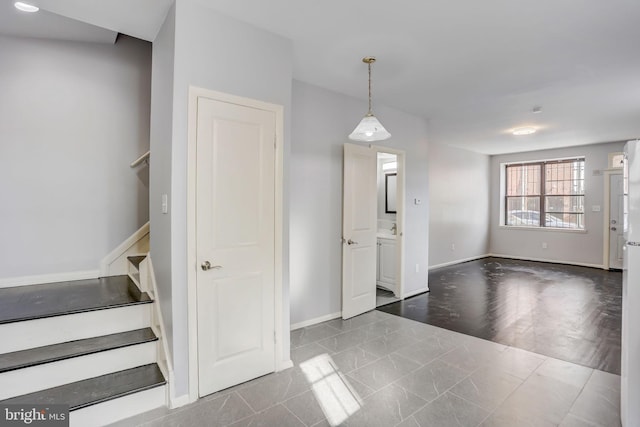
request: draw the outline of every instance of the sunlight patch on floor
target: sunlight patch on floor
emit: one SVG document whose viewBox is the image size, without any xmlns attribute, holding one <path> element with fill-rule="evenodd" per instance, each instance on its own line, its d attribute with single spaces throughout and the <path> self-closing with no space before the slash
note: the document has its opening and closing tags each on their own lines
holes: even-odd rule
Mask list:
<svg viewBox="0 0 640 427">
<path fill-rule="evenodd" d="M 331 426 L 336 426 L 341 424 L 360 409 L 362 405 L 362 400 L 345 377 L 340 372 L 331 357 L 327 354 L 323 354 L 303 362 L 299 365 L 311 386 L 316 399 Z"/>
</svg>

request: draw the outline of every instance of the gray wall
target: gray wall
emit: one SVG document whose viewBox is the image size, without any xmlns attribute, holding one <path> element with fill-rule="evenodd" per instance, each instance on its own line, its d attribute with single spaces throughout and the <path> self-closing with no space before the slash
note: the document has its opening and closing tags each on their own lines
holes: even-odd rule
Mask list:
<svg viewBox="0 0 640 427">
<path fill-rule="evenodd" d="M 291 234 L 291 323 L 295 324 L 341 311 L 342 217 L 342 172 L 343 144 L 349 141 L 347 137 L 366 111 L 366 102 L 294 80 L 293 84 L 291 168 L 290 190 L 291 194 L 290 230 Z M 427 129 L 423 119 L 393 109 L 376 106 L 376 114 L 394 137 L 377 145 L 406 150 L 405 264 L 405 294 L 427 286 L 429 196 L 428 192 Z M 421 198 L 423 203 L 417 206 L 413 204 L 413 198 Z M 415 273 L 415 263 L 422 266 L 419 273 Z"/>
<path fill-rule="evenodd" d="M 15 277 L 99 269 L 99 261 L 148 220 L 148 169 L 130 169 L 129 163 L 149 149 L 149 117 L 151 44 L 133 38 L 121 37 L 116 45 L 41 40 L 0 36 L 0 181 L 0 277 Z"/>
<path fill-rule="evenodd" d="M 188 394 L 187 258 L 187 152 L 188 90 L 190 85 L 283 105 L 285 114 L 285 164 L 288 164 L 289 142 L 289 120 L 291 111 L 292 50 L 291 41 L 214 12 L 198 0 L 178 0 L 175 5 L 175 45 L 173 61 L 173 92 L 171 142 L 163 142 L 163 164 L 170 165 L 171 183 L 160 175 L 167 174 L 166 170 L 153 169 L 151 180 L 159 185 L 151 187 L 152 212 L 160 209 L 159 201 L 162 193 L 169 194 L 171 218 L 167 219 L 151 214 L 152 233 L 158 236 L 152 239 L 152 252 L 159 287 L 171 298 L 170 320 L 165 317 L 165 322 L 172 322 L 170 341 L 172 342 L 176 396 Z M 283 318 L 286 325 L 289 321 L 288 264 L 288 216 L 284 217 L 284 260 Z M 170 130 L 159 123 L 166 118 L 163 108 L 153 120 L 164 131 Z M 163 77 L 169 79 L 170 61 L 167 54 L 164 63 Z M 283 351 L 288 355 L 289 341 L 286 333 Z M 288 200 L 285 195 L 284 212 L 288 212 Z M 166 263 L 165 267 L 158 268 L 159 259 Z M 171 38 L 171 28 L 166 28 L 167 38 Z M 165 39 L 164 48 L 170 48 L 170 42 Z M 168 94 L 163 90 L 161 95 L 168 101 Z M 285 181 L 289 173 L 285 169 Z"/>
<path fill-rule="evenodd" d="M 604 206 L 607 202 L 604 198 L 604 175 L 594 176 L 594 170 L 607 169 L 608 153 L 622 151 L 624 143 L 610 143 L 557 149 L 496 156 L 491 157 L 491 186 L 490 247 L 491 253 L 540 260 L 544 260 L 601 266 L 603 258 L 603 216 Z M 573 157 L 585 156 L 585 216 L 586 232 L 569 232 L 546 230 L 506 228 L 500 226 L 500 164 L 503 163 Z M 600 205 L 602 210 L 598 212 L 591 212 L 592 205 Z M 542 242 L 547 242 L 548 249 L 542 249 Z"/>
<path fill-rule="evenodd" d="M 173 87 L 175 20 L 175 6 L 172 6 L 153 44 L 153 59 L 151 105 L 151 142 L 152 160 L 150 166 L 150 187 L 149 191 L 150 209 L 150 251 L 157 282 L 159 300 L 167 335 L 168 348 L 172 351 L 173 343 L 172 295 L 171 276 L 171 232 L 172 208 L 164 215 L 161 210 L 162 194 L 171 195 L 172 147 L 173 117 Z"/>
<path fill-rule="evenodd" d="M 438 144 L 430 144 L 429 149 L 429 238 L 429 265 L 433 267 L 458 261 L 486 255 L 489 249 L 489 210 L 490 188 L 490 156 Z"/>
</svg>

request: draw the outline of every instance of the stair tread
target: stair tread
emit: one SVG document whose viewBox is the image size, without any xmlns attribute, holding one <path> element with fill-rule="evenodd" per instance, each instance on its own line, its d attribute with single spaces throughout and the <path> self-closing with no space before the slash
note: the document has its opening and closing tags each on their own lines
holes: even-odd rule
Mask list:
<svg viewBox="0 0 640 427">
<path fill-rule="evenodd" d="M 76 410 L 166 384 L 166 380 L 157 365 L 154 363 L 72 383 L 0 401 L 0 404 L 23 404 L 38 405 L 61 404 L 69 405 L 70 410 Z"/>
<path fill-rule="evenodd" d="M 0 373 L 29 367 L 71 358 L 129 346 L 154 341 L 158 339 L 150 328 L 146 328 L 136 330 L 72 341 L 25 350 L 2 354 L 0 354 Z"/>
<path fill-rule="evenodd" d="M 146 258 L 146 255 L 139 255 L 137 256 L 128 256 L 127 258 L 128 260 L 135 268 L 139 268 L 140 263 Z"/>
<path fill-rule="evenodd" d="M 128 276 L 122 275 L 93 279 L 23 286 L 0 289 L 0 324 L 90 311 L 129 305 L 148 303 L 153 302 L 148 294 L 140 291 Z"/>
</svg>

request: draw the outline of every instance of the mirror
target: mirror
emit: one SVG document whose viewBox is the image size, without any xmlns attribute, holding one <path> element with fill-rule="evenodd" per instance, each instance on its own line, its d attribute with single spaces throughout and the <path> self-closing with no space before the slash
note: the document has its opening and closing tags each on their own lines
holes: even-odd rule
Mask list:
<svg viewBox="0 0 640 427">
<path fill-rule="evenodd" d="M 397 173 L 391 173 L 389 174 L 385 174 L 385 213 L 396 213 L 396 191 Z"/>
</svg>

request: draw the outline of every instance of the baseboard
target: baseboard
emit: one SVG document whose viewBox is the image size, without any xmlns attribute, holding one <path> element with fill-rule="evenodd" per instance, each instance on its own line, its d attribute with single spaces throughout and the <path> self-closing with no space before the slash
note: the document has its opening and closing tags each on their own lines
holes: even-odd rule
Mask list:
<svg viewBox="0 0 640 427">
<path fill-rule="evenodd" d="M 281 361 L 277 367 L 276 372 L 282 371 L 293 367 L 294 365 L 293 361 L 292 360 L 288 360 L 286 361 Z"/>
<path fill-rule="evenodd" d="M 80 271 L 40 275 L 5 278 L 0 279 L 0 288 L 4 288 L 29 285 L 60 282 L 93 279 L 100 277 L 100 270 L 86 270 L 84 271 Z"/>
<path fill-rule="evenodd" d="M 466 262 L 472 261 L 492 256 L 491 254 L 482 254 L 484 255 L 480 255 L 451 261 L 427 267 L 430 270 L 436 269 L 444 267 L 461 263 Z"/>
<path fill-rule="evenodd" d="M 403 299 L 409 298 L 416 295 L 424 293 L 429 291 L 429 287 L 427 285 L 426 287 L 415 290 L 405 294 L 403 297 Z"/>
<path fill-rule="evenodd" d="M 330 314 L 326 315 L 294 324 L 290 325 L 290 330 L 294 330 L 314 325 L 320 323 L 342 317 L 342 312 L 337 312 Z"/>
<path fill-rule="evenodd" d="M 512 259 L 528 261 L 543 262 L 557 264 L 571 265 L 602 269 L 604 265 L 598 264 L 582 263 L 573 261 L 561 260 L 556 260 L 539 258 L 525 257 L 511 255 L 499 254 L 492 254 L 487 255 L 487 256 L 499 258 Z"/>
<path fill-rule="evenodd" d="M 150 229 L 149 221 L 147 222 L 102 259 L 100 263 L 101 276 L 127 274 L 127 264 L 126 257 L 129 255 L 149 252 L 148 241 L 142 240 L 149 235 Z"/>
<path fill-rule="evenodd" d="M 172 409 L 187 405 L 187 404 L 192 403 L 188 394 L 184 395 L 183 395 L 175 397 L 170 399 L 170 408 Z"/>
</svg>

